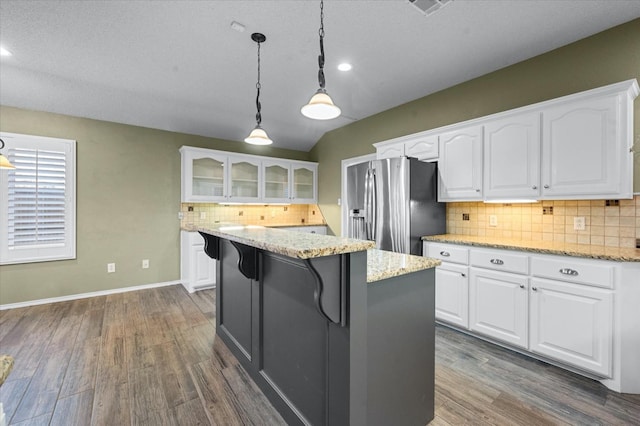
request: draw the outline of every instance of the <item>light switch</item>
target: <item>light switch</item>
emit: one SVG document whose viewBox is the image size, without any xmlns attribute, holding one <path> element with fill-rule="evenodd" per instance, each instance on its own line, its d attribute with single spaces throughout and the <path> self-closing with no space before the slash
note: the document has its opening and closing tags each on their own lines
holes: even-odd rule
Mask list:
<svg viewBox="0 0 640 426">
<path fill-rule="evenodd" d="M 574 217 L 574 230 L 585 230 L 586 225 L 585 218 L 586 217 Z"/>
<path fill-rule="evenodd" d="M 498 220 L 496 215 L 489 215 L 489 226 L 496 227 L 498 224 Z"/>
</svg>

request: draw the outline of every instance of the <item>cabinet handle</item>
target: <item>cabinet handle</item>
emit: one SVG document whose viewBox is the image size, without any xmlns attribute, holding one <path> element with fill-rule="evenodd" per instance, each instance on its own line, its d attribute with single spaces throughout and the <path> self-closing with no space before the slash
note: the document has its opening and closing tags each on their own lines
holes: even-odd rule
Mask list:
<svg viewBox="0 0 640 426">
<path fill-rule="evenodd" d="M 549 185 L 545 184 L 544 187 L 545 189 L 549 189 L 551 187 Z"/>
<path fill-rule="evenodd" d="M 441 251 L 440 254 L 441 256 L 448 257 L 450 256 L 450 253 L 446 251 Z"/>
<path fill-rule="evenodd" d="M 526 288 L 525 287 L 525 286 L 521 284 L 519 287 L 522 289 Z"/>
<path fill-rule="evenodd" d="M 579 275 L 578 271 L 568 268 L 563 268 L 558 271 L 561 273 L 561 274 L 573 276 L 577 276 Z"/>
<path fill-rule="evenodd" d="M 537 287 L 532 287 L 533 292 L 534 291 L 537 291 L 538 290 Z"/>
<path fill-rule="evenodd" d="M 475 191 L 479 193 L 480 191 L 480 189 L 475 189 Z"/>
<path fill-rule="evenodd" d="M 536 187 L 538 186 L 534 185 L 533 184 L 532 189 L 536 190 L 538 188 Z"/>
<path fill-rule="evenodd" d="M 505 262 L 500 259 L 492 259 L 489 261 L 493 264 L 498 265 L 503 265 L 504 263 Z"/>
</svg>

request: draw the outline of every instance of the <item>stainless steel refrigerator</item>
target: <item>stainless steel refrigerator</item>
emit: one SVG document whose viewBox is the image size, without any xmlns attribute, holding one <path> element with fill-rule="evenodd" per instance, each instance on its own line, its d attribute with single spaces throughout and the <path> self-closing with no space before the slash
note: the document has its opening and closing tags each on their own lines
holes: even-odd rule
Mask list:
<svg viewBox="0 0 640 426">
<path fill-rule="evenodd" d="M 426 163 L 410 158 L 402 157 L 366 162 L 347 167 L 347 202 L 345 207 L 348 212 L 348 237 L 364 239 L 376 241 L 377 248 L 401 253 L 422 254 L 421 236 L 442 234 L 446 233 L 446 204 L 437 202 L 437 163 Z"/>
</svg>

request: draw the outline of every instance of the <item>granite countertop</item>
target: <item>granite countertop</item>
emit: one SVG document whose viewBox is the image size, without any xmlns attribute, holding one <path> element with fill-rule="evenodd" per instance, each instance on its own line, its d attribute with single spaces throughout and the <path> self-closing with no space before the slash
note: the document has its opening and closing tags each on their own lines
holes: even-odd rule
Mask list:
<svg viewBox="0 0 640 426">
<path fill-rule="evenodd" d="M 516 250 L 545 254 L 560 255 L 616 261 L 633 262 L 640 262 L 640 249 L 611 247 L 582 244 L 576 244 L 548 241 L 542 241 L 520 240 L 499 238 L 450 234 L 444 234 L 442 235 L 426 236 L 422 237 L 423 241 L 439 242 L 474 246 Z"/>
<path fill-rule="evenodd" d="M 385 251 L 377 249 L 369 249 L 367 252 L 367 284 L 385 279 L 439 266 L 442 263 L 437 259 L 418 256 Z"/>
<path fill-rule="evenodd" d="M 268 225 L 264 225 L 264 226 L 272 228 L 295 227 L 315 227 L 322 226 L 326 227 L 329 225 L 322 223 L 315 224 L 311 223 L 296 223 L 294 224 L 284 224 Z"/>
<path fill-rule="evenodd" d="M 181 229 L 188 231 L 199 231 L 240 243 L 286 256 L 303 259 L 368 250 L 375 246 L 375 242 L 325 235 L 311 234 L 252 225 L 222 224 L 195 227 L 186 226 Z"/>
</svg>

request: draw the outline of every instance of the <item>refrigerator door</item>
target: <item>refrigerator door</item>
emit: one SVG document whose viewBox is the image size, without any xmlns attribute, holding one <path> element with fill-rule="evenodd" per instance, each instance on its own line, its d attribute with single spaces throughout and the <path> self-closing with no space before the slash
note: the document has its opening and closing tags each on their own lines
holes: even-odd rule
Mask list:
<svg viewBox="0 0 640 426">
<path fill-rule="evenodd" d="M 376 245 L 379 249 L 403 253 L 409 253 L 409 237 L 410 233 L 409 224 L 410 217 L 409 182 L 409 159 L 403 158 L 392 158 L 376 161 L 374 166 L 375 172 L 377 195 L 375 233 Z"/>
<path fill-rule="evenodd" d="M 377 195 L 377 181 L 375 165 L 376 162 L 371 162 L 368 167 L 365 175 L 364 194 L 364 212 L 365 234 L 365 239 L 370 240 L 375 240 L 376 236 L 377 214 L 376 215 Z"/>
</svg>

